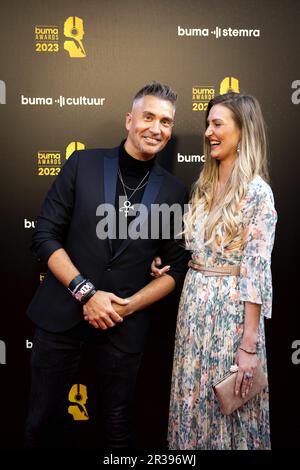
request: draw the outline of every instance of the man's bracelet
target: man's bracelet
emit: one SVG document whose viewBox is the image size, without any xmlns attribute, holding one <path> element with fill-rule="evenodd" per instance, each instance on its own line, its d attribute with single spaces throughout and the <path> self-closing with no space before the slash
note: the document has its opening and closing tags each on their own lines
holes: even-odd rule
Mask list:
<svg viewBox="0 0 300 470">
<path fill-rule="evenodd" d="M 71 281 L 68 287 L 69 291 L 73 294 L 76 291 L 80 284 L 81 284 L 87 280 L 87 279 L 80 274 L 79 274 Z"/>
<path fill-rule="evenodd" d="M 96 289 L 94 285 L 87 279 L 82 276 L 83 275 L 79 274 L 71 281 L 68 287 L 68 289 L 74 298 L 78 301 L 83 305 L 96 293 Z"/>
<path fill-rule="evenodd" d="M 255 355 L 256 353 L 257 355 L 256 351 L 250 351 L 245 349 L 241 347 L 239 347 L 239 349 L 249 354 Z"/>
<path fill-rule="evenodd" d="M 85 281 L 85 282 L 81 284 L 79 288 L 72 294 L 74 298 L 78 301 L 83 304 L 86 297 L 91 291 L 95 290 L 95 286 L 88 280 Z"/>
<path fill-rule="evenodd" d="M 83 296 L 81 300 L 81 304 L 86 304 L 89 299 L 97 292 L 95 288 L 93 288 L 93 289 L 89 291 L 86 295 Z"/>
</svg>

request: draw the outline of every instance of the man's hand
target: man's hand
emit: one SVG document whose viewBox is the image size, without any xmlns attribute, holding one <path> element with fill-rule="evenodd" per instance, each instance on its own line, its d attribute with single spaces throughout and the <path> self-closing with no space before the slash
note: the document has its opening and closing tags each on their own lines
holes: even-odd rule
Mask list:
<svg viewBox="0 0 300 470">
<path fill-rule="evenodd" d="M 96 328 L 100 328 L 104 330 L 111 327 L 115 326 L 115 324 L 123 321 L 122 317 L 116 312 L 112 305 L 112 302 L 121 306 L 125 306 L 129 303 L 129 299 L 123 299 L 117 296 L 112 293 L 103 291 L 97 291 L 88 301 L 83 307 L 83 311 L 84 319 Z"/>
</svg>

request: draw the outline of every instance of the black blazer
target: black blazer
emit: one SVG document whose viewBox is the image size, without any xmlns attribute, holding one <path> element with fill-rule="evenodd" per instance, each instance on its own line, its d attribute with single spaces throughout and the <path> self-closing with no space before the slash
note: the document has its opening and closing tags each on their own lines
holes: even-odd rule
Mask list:
<svg viewBox="0 0 300 470">
<path fill-rule="evenodd" d="M 97 207 L 104 203 L 115 204 L 119 147 L 112 149 L 100 149 L 75 151 L 65 164 L 48 193 L 36 222 L 32 247 L 40 261 L 46 262 L 54 251 L 63 247 L 74 264 L 83 275 L 91 280 L 97 289 L 111 292 L 123 298 L 130 296 L 143 287 L 152 279 L 149 277 L 150 265 L 155 255 L 160 254 L 164 263 L 172 265 L 170 273 L 174 278 L 177 285 L 181 285 L 187 268 L 188 255 L 182 246 L 182 241 L 157 239 L 127 239 L 122 242 L 117 252 L 112 256 L 110 239 L 98 239 L 96 232 L 97 225 L 104 217 L 97 215 Z M 28 315 L 35 324 L 44 329 L 53 332 L 65 332 L 83 320 L 82 307 L 48 269 L 43 283 L 39 287 L 27 310 Z M 187 202 L 188 193 L 183 183 L 165 170 L 155 161 L 141 202 L 150 209 L 152 203 L 183 204 Z M 130 352 L 137 352 L 142 350 L 150 319 L 149 311 L 143 310 L 124 318 L 123 323 L 104 331 L 119 349 Z"/>
</svg>

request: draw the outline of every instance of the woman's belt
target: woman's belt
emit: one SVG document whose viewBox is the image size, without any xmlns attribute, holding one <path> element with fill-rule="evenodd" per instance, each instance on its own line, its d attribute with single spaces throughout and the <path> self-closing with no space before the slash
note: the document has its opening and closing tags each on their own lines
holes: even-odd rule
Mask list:
<svg viewBox="0 0 300 470">
<path fill-rule="evenodd" d="M 226 275 L 233 276 L 239 276 L 240 274 L 240 265 L 224 266 L 220 266 L 206 267 L 197 262 L 193 260 L 190 260 L 188 264 L 190 268 L 201 272 L 206 276 L 222 276 Z"/>
</svg>

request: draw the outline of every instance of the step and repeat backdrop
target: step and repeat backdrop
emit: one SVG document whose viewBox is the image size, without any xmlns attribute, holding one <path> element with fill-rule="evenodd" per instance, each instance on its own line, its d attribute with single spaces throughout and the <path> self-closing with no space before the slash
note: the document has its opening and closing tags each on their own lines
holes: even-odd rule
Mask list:
<svg viewBox="0 0 300 470">
<path fill-rule="evenodd" d="M 299 225 L 298 190 L 300 102 L 299 30 L 300 6 L 299 0 L 161 0 L 77 0 L 60 2 L 39 0 L 15 1 L 1 1 L 0 117 L 1 121 L 1 246 L 0 391 L 1 414 L 0 427 L 0 448 L 20 448 L 30 384 L 29 363 L 34 328 L 25 315 L 26 308 L 37 286 L 42 282 L 46 267 L 38 264 L 29 248 L 35 221 L 45 194 L 66 161 L 75 149 L 117 146 L 126 136 L 125 115 L 137 90 L 154 80 L 169 84 L 178 92 L 177 116 L 172 140 L 159 158 L 160 164 L 190 185 L 197 179 L 204 159 L 202 148 L 205 110 L 208 102 L 214 95 L 231 90 L 253 94 L 261 103 L 268 129 L 271 178 L 279 218 L 273 257 L 274 302 L 272 320 L 267 321 L 267 343 L 270 386 L 272 441 L 274 449 L 295 448 L 299 444 L 300 326 L 298 300 L 299 247 L 297 240 Z M 165 445 L 174 334 L 178 295 L 173 295 L 158 304 L 153 311 L 154 322 L 140 375 L 136 403 L 136 422 L 140 447 L 158 448 Z M 89 421 L 88 392 L 83 371 L 69 393 L 70 406 L 66 410 L 83 448 Z"/>
</svg>

